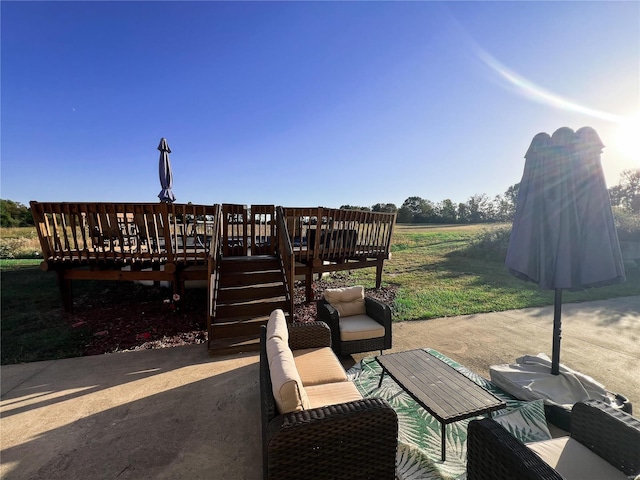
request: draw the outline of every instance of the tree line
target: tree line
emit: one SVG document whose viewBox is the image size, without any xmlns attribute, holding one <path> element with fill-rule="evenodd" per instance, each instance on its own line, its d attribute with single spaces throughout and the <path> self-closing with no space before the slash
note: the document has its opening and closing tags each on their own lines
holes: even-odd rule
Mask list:
<svg viewBox="0 0 640 480">
<path fill-rule="evenodd" d="M 397 223 L 432 223 L 453 224 L 458 223 L 511 222 L 514 215 L 520 183 L 516 183 L 508 188 L 505 193 L 492 198 L 485 194 L 474 194 L 465 202 L 455 204 L 451 199 L 446 199 L 436 203 L 418 196 L 408 197 L 398 209 L 394 203 L 378 203 L 370 207 L 343 205 L 341 209 L 355 209 L 376 212 L 397 213 Z M 619 184 L 608 189 L 612 206 L 616 207 L 623 211 L 634 214 L 640 214 L 640 168 L 627 170 L 621 172 Z"/>
<path fill-rule="evenodd" d="M 418 196 L 408 197 L 399 209 L 394 203 L 378 203 L 370 207 L 347 205 L 341 205 L 340 209 L 352 209 L 376 212 L 397 213 L 397 223 L 441 223 L 445 224 L 461 223 L 510 222 L 513 218 L 519 187 L 519 182 L 508 188 L 505 193 L 491 198 L 485 194 L 474 194 L 465 202 L 456 204 L 449 198 L 436 203 Z M 619 183 L 609 189 L 612 206 L 633 214 L 640 214 L 640 168 L 622 171 Z M 30 209 L 21 203 L 10 200 L 0 199 L 0 227 L 21 227 L 34 225 Z"/>
<path fill-rule="evenodd" d="M 30 208 L 27 207 L 21 203 L 9 200 L 0 199 L 0 227 L 22 227 L 33 226 L 34 223 Z"/>
<path fill-rule="evenodd" d="M 397 213 L 396 222 L 401 223 L 439 223 L 443 224 L 466 223 L 501 222 L 511 221 L 515 212 L 515 208 L 519 184 L 515 184 L 507 189 L 503 195 L 498 195 L 492 198 L 485 194 L 474 194 L 464 203 L 455 203 L 449 198 L 436 203 L 430 200 L 417 196 L 408 197 L 399 209 L 392 203 L 379 203 L 369 207 L 346 205 L 339 207 L 343 209 L 355 209 L 376 212 Z"/>
</svg>

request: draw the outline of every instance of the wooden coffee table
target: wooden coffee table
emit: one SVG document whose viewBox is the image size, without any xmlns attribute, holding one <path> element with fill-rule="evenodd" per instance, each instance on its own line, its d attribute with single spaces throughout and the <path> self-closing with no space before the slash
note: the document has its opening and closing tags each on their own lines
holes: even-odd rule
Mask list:
<svg viewBox="0 0 640 480">
<path fill-rule="evenodd" d="M 381 386 L 385 373 L 394 379 L 413 399 L 438 420 L 441 425 L 441 453 L 442 461 L 446 460 L 446 425 L 464 419 L 492 412 L 506 407 L 505 403 L 447 364 L 421 349 L 407 351 L 377 356 L 376 359 L 383 369 L 378 387 Z"/>
</svg>

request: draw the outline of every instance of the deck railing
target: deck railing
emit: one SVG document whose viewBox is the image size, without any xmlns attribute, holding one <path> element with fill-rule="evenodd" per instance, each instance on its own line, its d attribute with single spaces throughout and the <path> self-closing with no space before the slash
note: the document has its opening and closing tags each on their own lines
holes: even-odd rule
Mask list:
<svg viewBox="0 0 640 480">
<path fill-rule="evenodd" d="M 293 247 L 296 260 L 301 262 L 318 264 L 327 261 L 372 258 L 388 258 L 392 232 L 395 221 L 395 214 L 354 210 L 330 209 L 319 207 L 317 208 L 283 208 L 283 213 Z"/>
<path fill-rule="evenodd" d="M 220 269 L 220 265 L 222 254 L 221 242 L 222 216 L 222 210 L 220 205 L 214 205 L 214 212 L 211 225 L 212 239 L 210 246 L 207 268 L 208 289 L 207 302 L 207 317 L 209 338 L 212 338 L 211 330 L 212 320 L 216 314 Z"/>
<path fill-rule="evenodd" d="M 250 210 L 251 236 L 250 246 L 251 250 L 251 255 L 272 255 L 276 253 L 277 236 L 277 232 L 275 227 L 276 223 L 276 207 L 273 205 L 251 205 Z"/>
<path fill-rule="evenodd" d="M 295 294 L 294 293 L 295 267 L 295 260 L 294 253 L 284 216 L 282 207 L 277 207 L 278 254 L 284 274 L 286 292 L 288 292 L 287 299 L 290 305 L 290 312 L 291 318 L 293 318 Z"/>
<path fill-rule="evenodd" d="M 211 228 L 211 219 L 214 213 L 214 206 L 186 204 L 172 204 L 156 203 L 150 204 L 108 203 L 49 203 L 31 202 L 31 209 L 38 233 L 45 262 L 79 264 L 105 264 L 114 263 L 126 265 L 176 263 L 205 265 L 213 235 Z"/>
<path fill-rule="evenodd" d="M 59 276 L 66 309 L 71 305 L 70 281 L 74 279 L 134 280 L 171 281 L 175 291 L 183 293 L 184 281 L 204 278 L 210 268 L 216 273 L 220 256 L 280 255 L 289 298 L 293 306 L 295 276 L 305 275 L 307 300 L 311 297 L 312 274 L 354 268 L 376 267 L 376 286 L 380 285 L 384 258 L 388 259 L 395 214 L 323 208 L 287 208 L 270 205 L 210 205 L 147 203 L 49 203 L 32 201 L 31 208 L 43 254 L 42 270 L 56 270 Z M 215 309 L 215 299 L 210 308 Z"/>
<path fill-rule="evenodd" d="M 204 279 L 207 272 L 206 266 L 210 245 L 214 237 L 219 237 L 210 227 L 215 209 L 213 205 L 147 203 L 143 204 L 123 203 L 50 203 L 32 201 L 31 209 L 43 254 L 42 270 L 51 270 L 57 272 L 64 308 L 70 312 L 73 306 L 71 281 L 83 279 L 149 281 L 171 281 L 175 293 L 184 293 L 184 281 Z"/>
<path fill-rule="evenodd" d="M 210 249 L 213 241 L 219 241 L 219 226 L 214 225 L 214 220 L 219 214 L 219 206 L 215 205 L 171 204 L 166 205 L 167 217 L 169 225 L 169 232 L 171 236 L 171 248 L 175 262 L 190 264 L 206 264 Z"/>
<path fill-rule="evenodd" d="M 248 243 L 249 239 L 248 224 L 248 213 L 246 205 L 230 204 L 222 204 L 222 218 L 223 216 L 222 236 L 223 256 L 246 256 L 248 253 Z"/>
<path fill-rule="evenodd" d="M 116 261 L 124 263 L 135 260 L 146 261 L 161 260 L 166 261 L 167 254 L 166 250 L 159 240 L 170 235 L 158 204 L 142 204 L 70 203 L 47 203 L 31 202 L 31 210 L 39 236 L 43 255 L 45 261 L 80 263 L 85 262 L 103 262 Z"/>
</svg>

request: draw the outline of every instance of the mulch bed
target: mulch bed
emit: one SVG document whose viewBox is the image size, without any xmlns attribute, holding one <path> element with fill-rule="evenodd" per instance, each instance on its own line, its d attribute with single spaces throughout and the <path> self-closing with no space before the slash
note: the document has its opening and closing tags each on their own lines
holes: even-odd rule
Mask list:
<svg viewBox="0 0 640 480">
<path fill-rule="evenodd" d="M 173 299 L 171 289 L 154 286 L 147 286 L 126 282 L 110 282 L 108 286 L 97 295 L 77 296 L 73 314 L 65 314 L 65 320 L 74 328 L 80 328 L 87 333 L 84 355 L 94 355 L 123 351 L 165 348 L 193 344 L 201 344 L 207 342 L 206 317 L 206 288 L 188 289 L 183 299 Z M 316 316 L 316 302 L 305 303 L 304 298 L 304 283 L 297 283 L 295 287 L 295 303 L 294 320 L 301 322 L 315 321 Z M 328 279 L 315 280 L 313 287 L 315 298 L 321 298 L 324 289 L 330 287 L 334 288 L 355 285 L 347 273 L 331 275 Z M 367 289 L 365 294 L 389 304 L 393 302 L 396 292 L 395 287 L 386 286 L 379 289 Z"/>
</svg>

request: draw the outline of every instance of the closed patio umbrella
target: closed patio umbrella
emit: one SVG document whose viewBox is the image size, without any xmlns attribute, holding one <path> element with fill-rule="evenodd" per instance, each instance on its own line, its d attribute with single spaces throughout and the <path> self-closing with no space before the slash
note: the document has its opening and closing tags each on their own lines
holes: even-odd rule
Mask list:
<svg viewBox="0 0 640 480">
<path fill-rule="evenodd" d="M 555 290 L 553 344 L 551 373 L 558 376 L 560 351 L 562 290 L 576 291 L 625 281 L 625 273 L 609 197 L 600 161 L 603 144 L 594 129 L 585 126 L 576 132 L 564 126 L 550 136 L 545 132 L 535 136 L 525 156 L 526 161 L 517 199 L 516 210 L 505 264 L 512 274 L 524 280 L 536 283 L 540 288 Z"/>
<path fill-rule="evenodd" d="M 172 191 L 173 182 L 171 165 L 169 158 L 170 149 L 165 138 L 161 138 L 158 150 L 160 150 L 159 167 L 159 176 L 162 189 L 158 196 L 161 202 L 171 203 L 175 201 L 176 197 Z"/>
</svg>

